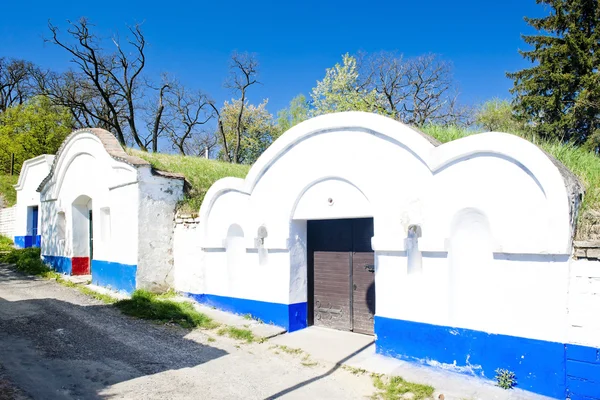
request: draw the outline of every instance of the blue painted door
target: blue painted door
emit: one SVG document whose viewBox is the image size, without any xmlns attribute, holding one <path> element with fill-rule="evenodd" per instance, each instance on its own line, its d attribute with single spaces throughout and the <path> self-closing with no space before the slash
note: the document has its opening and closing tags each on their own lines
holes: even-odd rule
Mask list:
<svg viewBox="0 0 600 400">
<path fill-rule="evenodd" d="M 36 242 L 36 238 L 38 235 L 38 208 L 39 207 L 36 206 L 32 207 L 32 234 L 33 238 L 32 239 L 34 244 Z"/>
</svg>

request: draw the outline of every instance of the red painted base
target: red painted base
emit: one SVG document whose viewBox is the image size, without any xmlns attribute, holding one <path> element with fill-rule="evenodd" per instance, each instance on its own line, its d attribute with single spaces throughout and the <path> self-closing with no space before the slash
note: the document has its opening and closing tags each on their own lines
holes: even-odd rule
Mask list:
<svg viewBox="0 0 600 400">
<path fill-rule="evenodd" d="M 89 275 L 90 273 L 90 262 L 89 257 L 73 257 L 71 261 L 72 261 L 72 269 L 71 274 L 74 275 Z"/>
</svg>

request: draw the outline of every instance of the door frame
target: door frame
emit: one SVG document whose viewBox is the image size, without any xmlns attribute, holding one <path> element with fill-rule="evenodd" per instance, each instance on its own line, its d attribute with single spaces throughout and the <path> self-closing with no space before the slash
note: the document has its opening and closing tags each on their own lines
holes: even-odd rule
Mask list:
<svg viewBox="0 0 600 400">
<path fill-rule="evenodd" d="M 352 218 L 344 218 L 328 219 L 306 220 L 306 246 L 307 256 L 306 260 L 307 264 L 307 326 L 314 326 L 314 314 L 315 300 L 314 288 L 315 286 L 314 253 L 313 242 L 310 237 L 310 233 L 309 224 L 314 221 L 350 220 L 371 219 L 374 227 L 374 217 L 356 217 Z M 353 276 L 354 268 L 353 261 L 355 250 L 353 243 L 349 255 L 349 298 L 350 328 L 349 332 L 354 332 L 354 285 Z M 350 224 L 351 228 L 351 237 L 354 238 L 354 224 Z M 375 251 L 373 250 L 374 257 L 374 263 L 376 262 Z M 373 273 L 375 283 L 375 278 L 376 268 Z M 376 305 L 376 288 L 374 295 Z"/>
</svg>

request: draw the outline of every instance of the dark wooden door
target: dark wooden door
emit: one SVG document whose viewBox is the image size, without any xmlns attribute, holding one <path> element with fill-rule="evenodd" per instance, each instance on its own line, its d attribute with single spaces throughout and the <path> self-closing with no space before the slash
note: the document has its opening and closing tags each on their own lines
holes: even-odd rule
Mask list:
<svg viewBox="0 0 600 400">
<path fill-rule="evenodd" d="M 313 277 L 312 281 L 313 291 L 313 324 L 342 330 L 351 330 L 351 294 L 350 287 L 351 283 L 349 271 L 351 259 L 352 239 L 352 225 L 350 220 L 329 220 L 325 221 L 309 221 L 308 228 L 309 241 L 313 257 Z"/>
<path fill-rule="evenodd" d="M 373 334 L 373 318 L 375 310 L 374 266 L 374 256 L 370 242 L 373 235 L 373 219 L 368 219 L 308 221 L 308 287 L 309 309 L 309 324 L 344 330 L 354 331 L 369 334 Z"/>
<path fill-rule="evenodd" d="M 373 236 L 373 219 L 357 219 L 353 221 L 353 242 L 352 265 L 353 299 L 352 303 L 353 317 L 353 331 L 366 334 L 374 334 L 375 294 L 374 267 L 374 253 L 371 246 L 371 239 Z"/>
</svg>

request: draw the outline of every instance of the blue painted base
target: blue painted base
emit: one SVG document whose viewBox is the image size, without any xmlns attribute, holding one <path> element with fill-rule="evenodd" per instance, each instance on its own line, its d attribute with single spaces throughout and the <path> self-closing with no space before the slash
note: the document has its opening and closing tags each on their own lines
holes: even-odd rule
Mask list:
<svg viewBox="0 0 600 400">
<path fill-rule="evenodd" d="M 62 274 L 71 275 L 72 268 L 71 257 L 56 256 L 44 255 L 42 257 L 44 263 L 48 264 L 51 268 L 57 272 Z"/>
<path fill-rule="evenodd" d="M 215 307 L 222 310 L 242 315 L 249 314 L 256 318 L 261 320 L 266 323 L 271 323 L 278 326 L 284 327 L 289 333 L 307 327 L 307 303 L 305 302 L 287 305 L 287 304 L 274 303 L 230 297 L 206 294 L 195 294 L 187 293 L 186 295 L 200 303 Z"/>
<path fill-rule="evenodd" d="M 41 247 L 41 236 L 35 236 L 27 235 L 25 236 L 15 236 L 14 239 L 14 243 L 17 248 L 20 248 Z"/>
<path fill-rule="evenodd" d="M 377 353 L 419 363 L 437 362 L 450 365 L 453 370 L 494 380 L 497 369 L 505 369 L 515 373 L 518 388 L 557 398 L 565 398 L 568 392 L 572 398 L 600 399 L 600 349 L 505 335 L 491 334 L 478 331 L 420 323 L 375 316 L 376 349 Z"/>
<path fill-rule="evenodd" d="M 92 260 L 91 272 L 92 276 L 92 283 L 96 285 L 106 287 L 118 291 L 122 291 L 130 294 L 136 289 L 136 278 L 137 266 L 97 260 Z"/>
<path fill-rule="evenodd" d="M 566 344 L 566 381 L 568 398 L 572 400 L 581 400 L 600 399 L 600 348 L 594 348 L 578 345 Z"/>
</svg>

